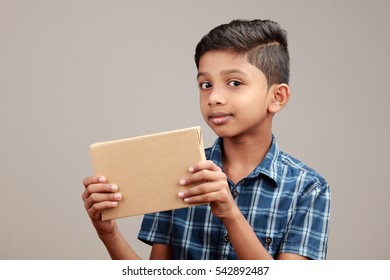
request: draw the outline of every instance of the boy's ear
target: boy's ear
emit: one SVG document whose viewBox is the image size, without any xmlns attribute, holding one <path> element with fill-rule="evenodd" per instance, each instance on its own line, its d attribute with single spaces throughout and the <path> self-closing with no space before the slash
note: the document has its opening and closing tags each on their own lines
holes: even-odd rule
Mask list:
<svg viewBox="0 0 390 280">
<path fill-rule="evenodd" d="M 288 85 L 283 83 L 281 84 L 276 84 L 271 87 L 269 92 L 271 100 L 268 106 L 268 111 L 272 113 L 276 113 L 282 109 L 288 102 L 290 97 L 290 90 Z"/>
</svg>

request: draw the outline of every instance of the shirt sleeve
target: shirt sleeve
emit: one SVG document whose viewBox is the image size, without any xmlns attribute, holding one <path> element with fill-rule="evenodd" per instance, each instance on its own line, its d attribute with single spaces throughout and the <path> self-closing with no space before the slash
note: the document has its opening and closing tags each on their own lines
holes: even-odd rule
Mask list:
<svg viewBox="0 0 390 280">
<path fill-rule="evenodd" d="M 306 184 L 307 186 L 304 191 L 299 194 L 295 203 L 290 220 L 287 226 L 287 230 L 281 245 L 279 252 L 286 252 L 298 254 L 313 259 L 322 260 L 326 258 L 328 234 L 328 225 L 330 213 L 330 189 L 325 180 L 316 178 L 316 180 L 310 184 Z"/>
<path fill-rule="evenodd" d="M 171 221 L 172 219 L 172 211 L 165 211 L 163 212 L 153 213 L 144 215 L 144 216 L 138 236 L 138 239 L 147 244 L 151 245 L 154 243 L 159 243 L 169 245 L 171 241 L 171 237 L 172 225 Z"/>
</svg>

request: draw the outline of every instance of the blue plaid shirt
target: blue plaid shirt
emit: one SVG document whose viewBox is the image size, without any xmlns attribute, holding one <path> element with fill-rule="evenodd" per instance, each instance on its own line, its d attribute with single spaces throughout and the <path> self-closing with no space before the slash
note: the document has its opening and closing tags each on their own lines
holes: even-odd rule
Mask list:
<svg viewBox="0 0 390 280">
<path fill-rule="evenodd" d="M 313 259 L 325 259 L 327 250 L 328 228 L 330 209 L 330 189 L 324 178 L 303 163 L 280 151 L 274 137 L 272 144 L 265 158 L 250 174 L 235 185 L 228 179 L 229 186 L 237 204 L 242 213 L 269 254 L 274 257 L 279 253 L 285 252 L 298 254 Z M 160 243 L 170 245 L 172 249 L 174 259 L 238 259 L 230 241 L 226 229 L 220 220 L 212 215 L 208 204 L 186 208 L 145 215 L 141 227 L 138 238 L 147 244 Z M 214 145 L 206 150 L 206 157 L 222 168 L 222 139 L 218 138 Z"/>
</svg>

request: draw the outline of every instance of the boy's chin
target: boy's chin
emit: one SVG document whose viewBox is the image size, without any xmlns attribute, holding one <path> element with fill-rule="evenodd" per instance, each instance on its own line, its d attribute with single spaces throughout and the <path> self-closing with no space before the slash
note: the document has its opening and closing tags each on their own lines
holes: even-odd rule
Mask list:
<svg viewBox="0 0 390 280">
<path fill-rule="evenodd" d="M 224 138 L 228 138 L 236 136 L 236 133 L 232 131 L 233 130 L 226 128 L 228 127 L 221 125 L 223 126 L 215 126 L 211 127 L 211 128 L 218 137 Z"/>
</svg>

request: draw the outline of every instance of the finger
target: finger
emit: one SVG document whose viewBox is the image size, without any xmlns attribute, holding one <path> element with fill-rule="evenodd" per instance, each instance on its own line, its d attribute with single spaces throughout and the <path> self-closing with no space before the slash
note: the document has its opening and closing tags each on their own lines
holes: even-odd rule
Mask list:
<svg viewBox="0 0 390 280">
<path fill-rule="evenodd" d="M 195 194 L 188 196 L 183 199 L 183 201 L 189 204 L 206 203 L 211 203 L 227 201 L 228 199 L 224 190 L 219 190 L 217 191 L 207 192 L 203 193 Z"/>
<path fill-rule="evenodd" d="M 101 213 L 104 210 L 117 207 L 118 203 L 117 201 L 103 201 L 101 202 L 93 204 L 89 209 L 88 207 L 87 211 L 88 213 L 91 218 L 100 219 Z"/>
<path fill-rule="evenodd" d="M 206 160 L 204 161 L 200 161 L 196 163 L 189 167 L 189 172 L 191 173 L 195 173 L 201 170 L 208 169 L 206 170 L 215 171 L 221 171 L 221 168 L 214 163 L 214 162 L 210 160 Z"/>
<path fill-rule="evenodd" d="M 219 184 L 216 182 L 205 182 L 203 183 L 198 185 L 179 192 L 178 196 L 182 198 L 187 198 L 193 196 L 195 196 L 207 193 L 214 192 L 218 191 L 220 188 Z"/>
<path fill-rule="evenodd" d="M 218 180 L 219 181 L 214 181 L 204 182 L 195 186 L 186 189 L 179 192 L 178 196 L 182 198 L 186 198 L 188 197 L 195 196 L 207 193 L 217 192 L 221 192 L 221 194 L 226 193 L 230 193 L 230 191 L 228 185 L 226 181 L 222 181 Z"/>
<path fill-rule="evenodd" d="M 84 201 L 89 198 L 89 196 L 93 194 L 94 193 L 113 193 L 118 191 L 118 186 L 114 184 L 89 184 L 85 189 L 82 195 L 82 198 Z"/>
<path fill-rule="evenodd" d="M 86 188 L 87 187 L 92 184 L 100 183 L 104 183 L 106 182 L 106 178 L 103 176 L 91 176 L 86 178 L 83 180 L 83 184 Z"/>
<path fill-rule="evenodd" d="M 210 169 L 204 169 L 190 175 L 189 177 L 180 179 L 179 182 L 180 185 L 184 186 L 197 183 L 210 182 L 216 181 L 227 182 L 227 178 L 226 174 L 221 171 L 218 172 L 209 170 Z"/>
<path fill-rule="evenodd" d="M 94 204 L 98 204 L 102 202 L 117 202 L 121 200 L 122 199 L 122 195 L 119 193 L 112 193 L 108 194 L 102 193 L 92 193 L 85 201 L 84 205 L 87 210 L 95 206 L 94 205 Z"/>
</svg>

